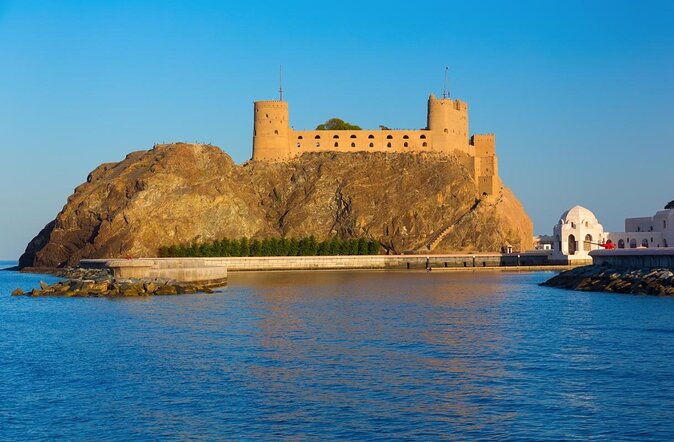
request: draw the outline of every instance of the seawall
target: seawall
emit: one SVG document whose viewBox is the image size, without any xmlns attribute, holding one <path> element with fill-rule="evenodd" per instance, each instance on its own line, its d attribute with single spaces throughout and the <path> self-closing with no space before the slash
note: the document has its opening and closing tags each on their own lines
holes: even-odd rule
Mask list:
<svg viewBox="0 0 674 442">
<path fill-rule="evenodd" d="M 424 269 L 428 264 L 435 269 L 515 268 L 525 266 L 546 266 L 548 255 L 543 253 L 518 254 L 468 254 L 434 255 L 380 255 L 346 256 L 240 257 L 205 258 L 152 258 L 130 259 L 85 259 L 80 261 L 80 266 L 87 268 L 100 268 L 107 267 L 112 269 L 117 278 L 160 278 L 187 281 L 203 281 L 226 278 L 227 271 L 315 270 L 358 269 Z"/>
<path fill-rule="evenodd" d="M 674 269 L 674 247 L 667 248 L 644 248 L 626 249 L 596 250 L 589 253 L 593 260 L 593 264 L 598 265 L 610 266 L 620 268 L 644 269 L 663 268 Z"/>
</svg>

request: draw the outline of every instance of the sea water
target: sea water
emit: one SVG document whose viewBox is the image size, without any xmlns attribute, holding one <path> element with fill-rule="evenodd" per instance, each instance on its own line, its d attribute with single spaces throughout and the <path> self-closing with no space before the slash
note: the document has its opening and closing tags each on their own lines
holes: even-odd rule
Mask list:
<svg viewBox="0 0 674 442">
<path fill-rule="evenodd" d="M 231 273 L 229 287 L 212 294 L 120 299 L 10 297 L 13 288 L 31 289 L 47 276 L 0 272 L 0 440 L 215 440 L 332 440 L 466 440 L 470 439 L 579 440 L 672 440 L 674 436 L 674 298 L 566 291 L 537 286 L 553 273 L 438 273 L 384 272 Z"/>
</svg>

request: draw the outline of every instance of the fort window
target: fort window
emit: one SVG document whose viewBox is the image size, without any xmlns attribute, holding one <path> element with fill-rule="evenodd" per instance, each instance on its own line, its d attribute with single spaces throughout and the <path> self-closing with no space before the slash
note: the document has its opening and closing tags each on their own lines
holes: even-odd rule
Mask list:
<svg viewBox="0 0 674 442">
<path fill-rule="evenodd" d="M 368 139 L 374 139 L 374 135 L 370 134 L 368 137 Z"/>
<path fill-rule="evenodd" d="M 274 134 L 277 135 L 278 135 L 278 130 L 274 130 Z"/>
<path fill-rule="evenodd" d="M 619 239 L 618 244 L 618 248 L 623 249 L 625 248 L 625 241 L 623 239 Z"/>
<path fill-rule="evenodd" d="M 648 248 L 649 244 L 648 245 L 648 241 L 647 239 L 643 239 L 641 243 L 641 246 L 644 247 Z"/>
<path fill-rule="evenodd" d="M 320 139 L 320 135 L 316 135 L 315 138 L 316 139 L 318 139 L 316 140 Z"/>
<path fill-rule="evenodd" d="M 448 133 L 448 129 L 445 128 L 444 131 L 444 133 L 448 134 L 446 133 Z"/>
<path fill-rule="evenodd" d="M 352 142 L 351 145 L 351 147 L 356 147 L 356 144 Z"/>
<path fill-rule="evenodd" d="M 334 145 L 334 147 L 338 147 L 338 142 L 335 142 Z"/>
<path fill-rule="evenodd" d="M 631 239 L 629 244 L 630 246 L 630 248 L 636 248 L 637 246 L 636 240 L 635 239 Z"/>
<path fill-rule="evenodd" d="M 354 134 L 353 134 L 349 137 L 352 139 L 354 139 L 358 137 Z"/>
<path fill-rule="evenodd" d="M 316 147 L 320 147 L 320 142 L 316 142 Z"/>
<path fill-rule="evenodd" d="M 388 142 L 387 144 L 387 148 L 388 146 L 389 148 L 392 146 L 391 142 Z"/>
<path fill-rule="evenodd" d="M 389 134 L 390 135 L 387 135 L 386 139 L 393 139 L 393 136 Z"/>
<path fill-rule="evenodd" d="M 298 143 L 296 143 L 296 147 L 299 148 L 301 147 L 301 145 L 298 141 Z"/>
<path fill-rule="evenodd" d="M 422 134 L 421 136 L 420 134 L 420 139 L 426 139 L 426 135 Z"/>
<path fill-rule="evenodd" d="M 404 147 L 408 147 L 408 142 L 404 142 Z"/>
<path fill-rule="evenodd" d="M 409 136 L 408 135 L 404 135 L 403 138 L 404 139 L 409 139 Z"/>
<path fill-rule="evenodd" d="M 339 135 L 335 135 L 334 134 L 333 139 L 339 139 Z"/>
<path fill-rule="evenodd" d="M 427 142 L 423 142 L 422 145 L 423 147 L 427 147 Z"/>
<path fill-rule="evenodd" d="M 370 148 L 374 147 L 374 143 L 369 143 L 369 147 L 372 147 Z"/>
<path fill-rule="evenodd" d="M 298 136 L 298 140 L 302 140 L 303 138 L 303 136 Z"/>
</svg>

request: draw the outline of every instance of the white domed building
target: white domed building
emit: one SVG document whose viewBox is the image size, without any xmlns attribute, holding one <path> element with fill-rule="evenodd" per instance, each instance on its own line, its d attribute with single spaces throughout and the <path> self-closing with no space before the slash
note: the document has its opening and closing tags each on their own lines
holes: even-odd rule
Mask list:
<svg viewBox="0 0 674 442">
<path fill-rule="evenodd" d="M 538 236 L 539 249 L 551 249 L 550 261 L 561 263 L 578 264 L 591 262 L 590 251 L 602 248 L 666 248 L 674 244 L 674 207 L 659 211 L 652 217 L 629 218 L 625 219 L 625 232 L 604 232 L 603 227 L 598 221 L 593 212 L 586 208 L 577 205 L 566 211 L 561 215 L 559 221 L 553 228 L 553 236 Z"/>
<path fill-rule="evenodd" d="M 561 215 L 559 220 L 553 229 L 553 253 L 551 258 L 556 261 L 561 260 L 570 262 L 587 261 L 591 261 L 589 254 L 590 250 L 595 250 L 601 248 L 600 244 L 605 244 L 605 239 L 603 227 L 598 221 L 593 212 L 584 207 L 577 205 L 566 211 Z"/>
</svg>

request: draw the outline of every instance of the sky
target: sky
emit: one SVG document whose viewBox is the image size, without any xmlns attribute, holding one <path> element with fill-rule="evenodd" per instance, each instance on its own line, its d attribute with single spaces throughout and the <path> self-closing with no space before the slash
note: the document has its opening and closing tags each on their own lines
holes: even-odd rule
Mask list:
<svg viewBox="0 0 674 442">
<path fill-rule="evenodd" d="M 129 152 L 151 148 L 156 143 L 179 141 L 212 143 L 222 148 L 240 163 L 250 159 L 252 138 L 252 101 L 277 98 L 279 65 L 283 65 L 285 99 L 289 101 L 291 126 L 309 130 L 332 116 L 365 127 L 422 128 L 426 123 L 426 101 L 429 93 L 442 94 L 444 67 L 449 66 L 451 96 L 469 102 L 471 133 L 495 132 L 500 175 L 524 205 L 538 234 L 550 234 L 561 213 L 577 203 L 592 210 L 607 231 L 622 231 L 625 217 L 652 215 L 674 197 L 674 1 L 489 1 L 283 2 L 171 1 L 69 1 L 0 0 L 0 259 L 17 259 L 31 238 L 60 211 L 75 187 L 101 162 L 121 161 Z"/>
</svg>

